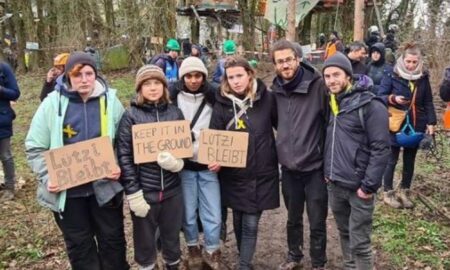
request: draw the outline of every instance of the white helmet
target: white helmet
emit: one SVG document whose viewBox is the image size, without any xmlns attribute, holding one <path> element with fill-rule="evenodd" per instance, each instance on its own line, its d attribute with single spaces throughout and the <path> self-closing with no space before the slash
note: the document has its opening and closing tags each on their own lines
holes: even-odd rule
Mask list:
<svg viewBox="0 0 450 270">
<path fill-rule="evenodd" d="M 391 24 L 388 26 L 388 30 L 390 31 L 397 32 L 399 30 L 399 26 L 396 24 Z"/>
<path fill-rule="evenodd" d="M 373 25 L 369 27 L 369 33 L 379 32 L 379 30 L 377 26 L 375 25 Z"/>
</svg>

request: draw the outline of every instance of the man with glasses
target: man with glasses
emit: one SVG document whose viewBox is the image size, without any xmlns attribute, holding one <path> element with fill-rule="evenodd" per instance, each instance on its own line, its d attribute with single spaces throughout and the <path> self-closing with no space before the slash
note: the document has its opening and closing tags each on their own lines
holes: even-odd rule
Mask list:
<svg viewBox="0 0 450 270">
<path fill-rule="evenodd" d="M 328 113 L 328 102 L 327 91 L 320 73 L 310 66 L 301 61 L 302 53 L 296 49 L 294 44 L 284 39 L 274 44 L 271 55 L 277 75 L 274 79 L 272 89 L 276 97 L 278 116 L 278 123 L 276 144 L 279 161 L 282 166 L 282 191 L 286 207 L 288 211 L 287 230 L 288 254 L 286 261 L 280 265 L 279 269 L 286 270 L 293 269 L 299 265 L 303 255 L 303 214 L 305 203 L 310 225 L 310 255 L 313 269 L 324 269 L 326 261 L 326 228 L 327 206 L 327 190 L 323 175 L 323 159 L 324 137 Z"/>
</svg>

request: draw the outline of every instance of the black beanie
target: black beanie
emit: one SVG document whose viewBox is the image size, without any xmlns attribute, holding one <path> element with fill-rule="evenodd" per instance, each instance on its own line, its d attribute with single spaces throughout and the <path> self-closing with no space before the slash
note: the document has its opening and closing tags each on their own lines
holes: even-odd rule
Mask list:
<svg viewBox="0 0 450 270">
<path fill-rule="evenodd" d="M 74 66 L 78 64 L 87 65 L 91 66 L 93 68 L 96 75 L 97 77 L 97 72 L 95 60 L 93 56 L 91 54 L 79 51 L 76 51 L 71 53 L 68 59 L 65 68 L 65 72 L 70 72 L 74 67 Z M 67 73 L 65 74 L 65 78 L 69 83 L 69 78 Z"/>
<path fill-rule="evenodd" d="M 353 74 L 352 66 L 350 60 L 345 55 L 340 52 L 336 52 L 336 53 L 325 61 L 322 70 L 322 74 L 327 67 L 333 67 L 331 66 L 337 67 L 343 70 L 347 75 L 352 76 Z"/>
</svg>

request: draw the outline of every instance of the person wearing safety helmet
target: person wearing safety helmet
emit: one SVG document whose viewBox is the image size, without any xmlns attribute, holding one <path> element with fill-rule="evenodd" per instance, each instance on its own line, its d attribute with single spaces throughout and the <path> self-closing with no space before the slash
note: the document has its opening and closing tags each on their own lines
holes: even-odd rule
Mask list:
<svg viewBox="0 0 450 270">
<path fill-rule="evenodd" d="M 48 94 L 54 90 L 56 83 L 57 78 L 64 73 L 66 63 L 68 58 L 70 54 L 68 53 L 62 53 L 57 55 L 54 59 L 53 63 L 53 67 L 49 69 L 40 95 L 40 100 L 43 101 L 45 97 L 46 98 Z"/>
<path fill-rule="evenodd" d="M 222 49 L 225 56 L 219 60 L 217 64 L 214 72 L 212 81 L 213 85 L 218 86 L 220 85 L 222 77 L 224 73 L 224 65 L 227 57 L 232 56 L 236 54 L 237 48 L 236 44 L 234 40 L 227 40 L 223 43 L 223 47 Z"/>
<path fill-rule="evenodd" d="M 380 35 L 379 28 L 375 25 L 373 25 L 369 27 L 368 31 L 368 35 L 366 39 L 365 40 L 366 45 L 370 48 L 376 43 L 381 42 L 382 39 Z"/>
<path fill-rule="evenodd" d="M 169 84 L 170 85 L 178 80 L 178 75 L 179 67 L 177 61 L 178 56 L 181 49 L 179 42 L 175 39 L 169 39 L 166 44 L 165 49 L 166 53 L 159 54 L 151 58 L 148 64 L 153 64 L 161 68 L 164 72 Z"/>
</svg>

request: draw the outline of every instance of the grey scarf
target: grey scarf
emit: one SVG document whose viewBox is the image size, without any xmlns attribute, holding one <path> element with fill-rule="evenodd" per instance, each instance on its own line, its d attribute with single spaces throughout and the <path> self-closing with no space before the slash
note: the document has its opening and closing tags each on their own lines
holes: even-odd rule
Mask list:
<svg viewBox="0 0 450 270">
<path fill-rule="evenodd" d="M 402 78 L 406 80 L 411 81 L 417 80 L 422 77 L 423 73 L 423 60 L 419 58 L 419 62 L 415 70 L 411 71 L 407 70 L 405 66 L 403 56 L 400 56 L 397 60 L 394 68 L 394 72 L 400 76 Z"/>
</svg>

